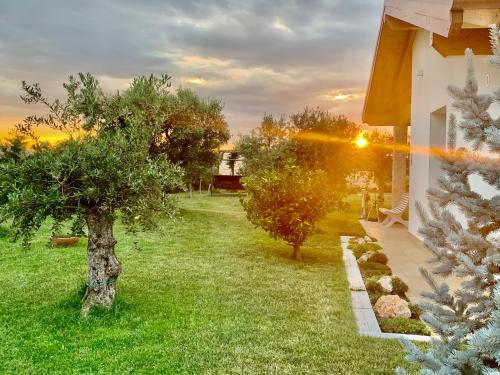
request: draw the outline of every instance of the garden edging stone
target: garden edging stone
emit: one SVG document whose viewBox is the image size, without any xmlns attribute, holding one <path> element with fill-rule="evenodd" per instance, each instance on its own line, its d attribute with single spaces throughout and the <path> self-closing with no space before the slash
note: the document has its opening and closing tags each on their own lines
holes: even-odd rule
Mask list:
<svg viewBox="0 0 500 375">
<path fill-rule="evenodd" d="M 358 329 L 359 335 L 367 336 L 390 339 L 408 339 L 414 341 L 419 341 L 428 342 L 432 340 L 432 336 L 415 335 L 394 333 L 388 333 L 382 332 L 380 328 L 374 312 L 359 269 L 358 263 L 351 250 L 347 249 L 350 236 L 340 236 L 341 245 L 343 253 L 343 259 L 351 293 L 352 306 Z"/>
</svg>

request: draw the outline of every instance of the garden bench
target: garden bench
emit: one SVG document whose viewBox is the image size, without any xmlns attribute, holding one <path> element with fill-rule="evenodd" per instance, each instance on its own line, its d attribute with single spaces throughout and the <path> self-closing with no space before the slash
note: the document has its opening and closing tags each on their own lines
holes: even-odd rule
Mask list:
<svg viewBox="0 0 500 375">
<path fill-rule="evenodd" d="M 209 187 L 209 193 L 212 194 L 214 189 L 237 190 L 244 190 L 243 184 L 242 186 L 241 181 L 242 176 L 215 175 L 212 177 L 212 182 Z"/>
<path fill-rule="evenodd" d="M 403 213 L 407 207 L 409 202 L 409 193 L 406 192 L 402 195 L 400 200 L 396 207 L 389 209 L 383 208 L 379 208 L 379 211 L 387 217 L 382 221 L 383 226 L 390 227 L 397 222 L 402 224 L 408 228 L 408 222 L 401 217 Z"/>
</svg>

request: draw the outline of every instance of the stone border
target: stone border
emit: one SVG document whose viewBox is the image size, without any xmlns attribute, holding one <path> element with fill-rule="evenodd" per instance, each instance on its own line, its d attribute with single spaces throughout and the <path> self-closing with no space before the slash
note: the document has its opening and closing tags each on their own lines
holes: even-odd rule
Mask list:
<svg viewBox="0 0 500 375">
<path fill-rule="evenodd" d="M 431 336 L 391 333 L 382 332 L 380 328 L 374 312 L 360 272 L 358 264 L 354 255 L 347 247 L 350 236 L 340 236 L 341 245 L 343 252 L 343 259 L 351 293 L 352 306 L 358 328 L 359 335 L 390 339 L 407 339 L 417 341 L 429 342 L 432 338 Z"/>
</svg>

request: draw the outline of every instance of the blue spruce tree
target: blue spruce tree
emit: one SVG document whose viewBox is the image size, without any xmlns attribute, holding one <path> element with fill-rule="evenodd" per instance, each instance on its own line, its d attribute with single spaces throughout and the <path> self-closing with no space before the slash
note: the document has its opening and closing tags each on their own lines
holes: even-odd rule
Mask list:
<svg viewBox="0 0 500 375">
<path fill-rule="evenodd" d="M 437 336 L 427 351 L 423 351 L 409 341 L 402 341 L 408 352 L 407 361 L 421 365 L 420 374 L 458 375 L 465 374 L 500 374 L 500 194 L 500 118 L 493 118 L 487 110 L 495 103 L 500 104 L 500 87 L 492 94 L 478 94 L 478 85 L 474 75 L 472 51 L 467 50 L 468 70 L 464 89 L 452 86 L 447 89 L 454 100 L 453 107 L 462 116 L 458 122 L 453 115 L 449 117 L 448 149 L 441 154 L 443 174 L 439 181 L 439 188 L 428 189 L 429 213 L 420 205 L 416 205 L 424 226 L 420 230 L 426 246 L 435 254 L 430 261 L 433 266 L 432 273 L 445 278 L 453 275 L 462 279 L 461 289 L 451 291 L 446 283 L 438 284 L 427 270 L 421 271 L 433 291 L 421 293 L 430 301 L 420 304 L 423 311 L 422 320 L 429 325 Z M 479 176 L 498 192 L 492 198 L 486 198 L 472 189 L 469 180 L 472 174 Z M 498 27 L 491 27 L 491 39 L 494 55 L 489 61 L 500 68 L 500 33 Z M 456 149 L 456 127 L 462 130 L 465 139 L 474 150 Z M 466 217 L 467 225 L 462 225 L 451 211 L 457 209 Z M 397 374 L 406 374 L 406 370 L 398 369 Z"/>
</svg>

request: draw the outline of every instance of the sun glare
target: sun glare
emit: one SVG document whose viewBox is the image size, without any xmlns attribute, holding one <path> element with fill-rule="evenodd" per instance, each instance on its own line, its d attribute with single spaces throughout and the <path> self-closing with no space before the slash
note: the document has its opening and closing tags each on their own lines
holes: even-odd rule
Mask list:
<svg viewBox="0 0 500 375">
<path fill-rule="evenodd" d="M 368 144 L 368 140 L 365 138 L 363 133 L 360 133 L 356 138 L 353 143 L 359 148 L 365 148 Z"/>
</svg>

